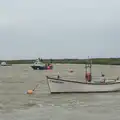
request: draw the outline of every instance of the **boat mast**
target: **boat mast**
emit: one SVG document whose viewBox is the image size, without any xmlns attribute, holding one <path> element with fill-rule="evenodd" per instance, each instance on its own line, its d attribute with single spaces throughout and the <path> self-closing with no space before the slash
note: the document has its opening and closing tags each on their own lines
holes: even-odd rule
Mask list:
<svg viewBox="0 0 120 120">
<path fill-rule="evenodd" d="M 86 60 L 85 69 L 85 76 L 86 82 L 91 82 L 92 78 L 92 60 L 89 59 L 89 55 L 88 58 L 87 62 Z"/>
<path fill-rule="evenodd" d="M 88 58 L 88 59 L 85 65 L 85 73 L 89 72 L 88 71 L 88 68 L 91 75 L 92 73 L 92 60 L 89 59 L 89 55 Z"/>
</svg>

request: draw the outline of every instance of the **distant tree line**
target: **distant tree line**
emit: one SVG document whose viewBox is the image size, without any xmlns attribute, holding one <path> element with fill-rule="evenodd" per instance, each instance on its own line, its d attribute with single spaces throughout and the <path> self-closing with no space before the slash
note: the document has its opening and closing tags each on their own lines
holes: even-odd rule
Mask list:
<svg viewBox="0 0 120 120">
<path fill-rule="evenodd" d="M 57 64 L 55 63 L 64 64 L 85 64 L 87 61 L 87 59 L 40 59 L 41 62 L 48 63 L 52 63 Z M 120 58 L 92 58 L 94 59 L 90 59 L 92 60 L 92 64 L 102 64 L 105 65 L 103 64 L 108 65 L 120 65 Z M 8 63 L 9 64 L 31 64 L 35 62 L 35 59 L 31 60 L 0 60 L 0 62 L 3 62 L 4 61 Z"/>
</svg>

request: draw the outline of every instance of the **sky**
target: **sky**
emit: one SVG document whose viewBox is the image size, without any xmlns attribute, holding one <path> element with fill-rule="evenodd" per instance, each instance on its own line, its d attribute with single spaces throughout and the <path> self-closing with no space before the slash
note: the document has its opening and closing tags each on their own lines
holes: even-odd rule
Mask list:
<svg viewBox="0 0 120 120">
<path fill-rule="evenodd" d="M 0 59 L 31 59 L 40 57 L 45 58 L 87 58 L 88 56 L 93 57 L 120 57 L 120 0 L 0 0 Z"/>
</svg>

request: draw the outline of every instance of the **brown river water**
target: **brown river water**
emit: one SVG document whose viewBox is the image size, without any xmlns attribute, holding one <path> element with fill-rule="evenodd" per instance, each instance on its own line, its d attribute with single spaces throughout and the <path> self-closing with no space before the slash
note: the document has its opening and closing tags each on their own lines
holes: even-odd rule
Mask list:
<svg viewBox="0 0 120 120">
<path fill-rule="evenodd" d="M 81 93 L 75 94 L 50 94 L 46 80 L 46 75 L 55 75 L 59 74 L 64 77 L 70 77 L 80 81 L 84 76 L 84 65 L 69 65 L 63 64 L 65 65 L 54 65 L 54 69 L 46 71 L 32 70 L 29 65 L 15 65 L 7 67 L 0 67 L 0 120 L 89 120 L 120 120 L 120 94 L 119 92 L 115 93 L 105 93 L 79 94 Z M 96 76 L 100 76 L 101 72 L 103 72 L 106 76 L 111 77 L 120 75 L 120 66 L 109 66 L 97 65 L 93 65 L 93 75 Z M 32 95 L 25 94 L 26 91 L 34 88 L 39 82 L 39 85 L 36 90 L 34 94 Z M 68 72 L 69 68 L 75 71 L 72 73 Z"/>
</svg>

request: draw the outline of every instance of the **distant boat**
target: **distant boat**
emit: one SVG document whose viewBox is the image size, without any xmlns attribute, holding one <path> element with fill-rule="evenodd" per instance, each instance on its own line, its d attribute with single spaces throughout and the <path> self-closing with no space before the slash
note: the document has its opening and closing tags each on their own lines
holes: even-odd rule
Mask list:
<svg viewBox="0 0 120 120">
<path fill-rule="evenodd" d="M 49 70 L 53 69 L 53 65 L 51 64 L 44 64 L 44 63 L 39 60 L 41 59 L 37 59 L 32 66 L 31 66 L 33 70 Z"/>
<path fill-rule="evenodd" d="M 45 76 L 47 77 L 47 82 L 49 87 L 50 93 L 91 93 L 108 92 L 115 92 L 120 91 L 120 82 L 119 77 L 115 78 L 107 78 L 103 77 L 106 75 L 102 74 L 99 78 L 94 78 L 91 73 L 92 73 L 91 70 L 92 63 L 90 64 L 88 66 L 88 63 L 85 67 L 86 69 L 85 76 L 85 80 L 83 79 L 79 81 L 75 80 L 67 79 L 63 78 L 59 75 L 56 77 Z M 90 72 L 87 71 L 87 68 L 90 68 Z"/>
<path fill-rule="evenodd" d="M 5 62 L 1 62 L 1 66 L 12 66 L 12 64 L 8 64 Z"/>
</svg>

